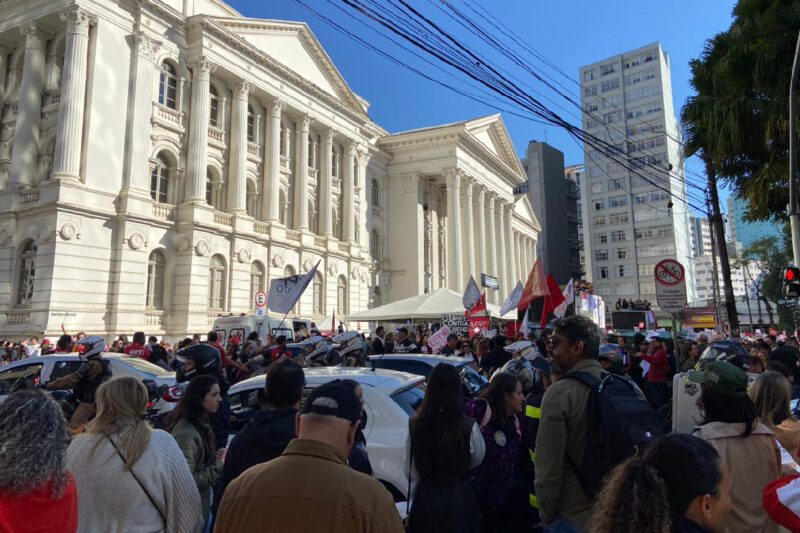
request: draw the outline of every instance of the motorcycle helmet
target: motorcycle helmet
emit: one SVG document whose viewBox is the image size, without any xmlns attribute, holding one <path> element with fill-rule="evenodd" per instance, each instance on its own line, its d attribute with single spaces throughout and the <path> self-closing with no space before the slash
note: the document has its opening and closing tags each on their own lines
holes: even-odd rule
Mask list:
<svg viewBox="0 0 800 533">
<path fill-rule="evenodd" d="M 727 361 L 747 372 L 749 368 L 749 354 L 742 344 L 729 340 L 719 340 L 710 344 L 699 358 L 699 369 L 702 371 L 707 363 L 713 361 Z"/>
<path fill-rule="evenodd" d="M 598 360 L 605 360 L 610 362 L 611 366 L 608 370 L 614 374 L 624 374 L 628 365 L 627 358 L 622 353 L 621 347 L 616 344 L 610 343 L 600 346 Z"/>
<path fill-rule="evenodd" d="M 74 342 L 74 344 L 78 346 L 83 346 L 81 356 L 86 358 L 100 354 L 105 351 L 105 340 L 99 336 L 93 335 Z"/>
<path fill-rule="evenodd" d="M 357 351 L 363 352 L 366 344 L 361 337 L 360 333 L 356 331 L 347 331 L 333 337 L 333 342 L 341 343 L 338 349 L 339 354 L 343 357 L 352 352 Z"/>
<path fill-rule="evenodd" d="M 327 351 L 329 347 L 326 339 L 318 335 L 304 340 L 299 344 L 305 351 L 305 360 L 310 361 Z"/>
<path fill-rule="evenodd" d="M 523 340 L 512 343 L 504 348 L 515 357 L 522 357 L 527 360 L 532 360 L 538 355 L 538 351 L 534 344 L 529 341 Z"/>
<path fill-rule="evenodd" d="M 509 361 L 494 373 L 492 377 L 503 372 L 508 373 L 516 377 L 520 383 L 524 394 L 528 394 L 534 387 L 541 384 L 541 379 L 538 373 L 534 370 L 529 361 L 522 357 L 518 357 Z"/>
<path fill-rule="evenodd" d="M 221 364 L 221 358 L 219 350 L 213 346 L 201 343 L 197 343 L 188 346 L 180 350 L 175 353 L 176 358 L 184 363 L 190 360 L 194 362 L 194 367 L 189 370 L 179 369 L 176 373 L 176 380 L 180 383 L 190 380 L 198 375 L 215 375 L 220 372 Z"/>
</svg>

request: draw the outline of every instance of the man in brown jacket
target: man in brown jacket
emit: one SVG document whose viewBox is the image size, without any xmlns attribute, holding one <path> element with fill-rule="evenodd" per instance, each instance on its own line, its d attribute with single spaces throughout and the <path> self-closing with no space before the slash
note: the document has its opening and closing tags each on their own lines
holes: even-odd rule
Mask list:
<svg viewBox="0 0 800 533">
<path fill-rule="evenodd" d="M 227 533 L 257 531 L 272 531 L 284 533 L 303 533 L 315 531 L 330 533 L 403 533 L 404 529 L 391 495 L 376 479 L 351 469 L 347 464 L 347 457 L 354 440 L 361 416 L 361 404 L 354 391 L 337 380 L 315 388 L 309 395 L 302 410 L 296 417 L 296 432 L 298 437 L 290 442 L 282 456 L 249 469 L 231 483 L 226 490 L 218 512 L 215 533 Z"/>
<path fill-rule="evenodd" d="M 543 398 L 541 408 L 541 420 L 536 441 L 535 467 L 536 471 L 535 490 L 540 516 L 544 525 L 557 527 L 562 532 L 577 532 L 588 531 L 592 500 L 583 492 L 574 469 L 581 464 L 588 439 L 588 428 L 587 415 L 590 389 L 578 380 L 562 378 L 548 388 Z M 563 375 L 579 371 L 586 372 L 599 379 L 603 368 L 598 362 L 599 348 L 599 337 L 597 326 L 586 317 L 571 316 L 554 321 L 554 335 L 551 339 L 552 355 L 551 367 L 555 373 Z"/>
</svg>

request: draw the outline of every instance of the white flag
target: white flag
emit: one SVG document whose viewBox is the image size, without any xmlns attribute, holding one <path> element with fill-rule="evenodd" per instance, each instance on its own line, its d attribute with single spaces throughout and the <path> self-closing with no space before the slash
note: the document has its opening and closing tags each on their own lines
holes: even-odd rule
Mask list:
<svg viewBox="0 0 800 533">
<path fill-rule="evenodd" d="M 462 300 L 463 305 L 466 310 L 471 310 L 481 299 L 481 293 L 472 275 L 470 278 L 465 291 L 463 295 Z"/>
<path fill-rule="evenodd" d="M 517 285 L 509 295 L 500 310 L 500 315 L 501 317 L 513 309 L 516 309 L 522 296 L 523 288 L 521 281 L 518 281 Z"/>
<path fill-rule="evenodd" d="M 270 285 L 268 301 L 267 305 L 270 310 L 282 314 L 287 314 L 295 305 L 313 278 L 319 265 L 319 261 L 306 275 L 297 275 L 286 278 L 274 279 Z"/>
<path fill-rule="evenodd" d="M 572 278 L 571 278 L 563 292 L 564 301 L 555 308 L 554 313 L 557 317 L 561 318 L 566 314 L 568 305 L 572 304 L 574 301 L 574 283 Z"/>
<path fill-rule="evenodd" d="M 523 318 L 520 325 L 519 331 L 523 333 L 523 334 L 527 339 L 528 331 L 528 320 L 529 310 L 527 307 L 524 312 Z"/>
</svg>

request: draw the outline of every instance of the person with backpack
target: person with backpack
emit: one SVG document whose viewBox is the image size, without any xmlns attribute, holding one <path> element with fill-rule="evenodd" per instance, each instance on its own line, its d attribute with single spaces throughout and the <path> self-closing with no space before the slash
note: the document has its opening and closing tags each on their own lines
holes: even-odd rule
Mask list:
<svg viewBox="0 0 800 533">
<path fill-rule="evenodd" d="M 589 531 L 592 503 L 605 475 L 615 466 L 649 444 L 664 432 L 663 425 L 653 409 L 639 394 L 631 381 L 605 371 L 598 360 L 600 342 L 597 326 L 585 316 L 571 316 L 555 320 L 551 338 L 553 371 L 563 376 L 547 389 L 542 400 L 539 428 L 536 440 L 535 471 L 535 491 L 545 531 L 562 532 Z"/>
</svg>

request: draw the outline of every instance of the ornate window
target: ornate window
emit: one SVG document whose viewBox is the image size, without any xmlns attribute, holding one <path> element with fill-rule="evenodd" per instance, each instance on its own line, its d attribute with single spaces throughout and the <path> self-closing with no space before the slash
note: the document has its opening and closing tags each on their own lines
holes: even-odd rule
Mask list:
<svg viewBox="0 0 800 533">
<path fill-rule="evenodd" d="M 336 238 L 340 240 L 342 239 L 342 228 L 341 219 L 339 216 L 339 210 L 334 208 L 332 217 L 333 233 Z"/>
<path fill-rule="evenodd" d="M 319 231 L 317 220 L 318 221 L 317 215 L 313 201 L 309 200 L 308 205 L 308 223 L 309 231 L 310 231 L 318 235 Z"/>
<path fill-rule="evenodd" d="M 248 142 L 255 142 L 255 114 L 251 105 L 248 105 L 247 112 L 247 138 Z"/>
<path fill-rule="evenodd" d="M 370 253 L 374 262 L 380 262 L 381 258 L 380 241 L 378 233 L 374 228 L 370 235 L 370 241 L 369 245 Z"/>
<path fill-rule="evenodd" d="M 263 290 L 264 285 L 265 271 L 264 266 L 258 261 L 256 261 L 251 264 L 250 277 L 250 301 L 254 303 L 255 296 L 257 292 Z"/>
<path fill-rule="evenodd" d="M 288 227 L 287 212 L 287 207 L 286 194 L 282 188 L 279 193 L 279 218 L 282 224 Z"/>
<path fill-rule="evenodd" d="M 151 186 L 150 190 L 151 198 L 157 202 L 162 203 L 168 203 L 169 181 L 170 177 L 169 162 L 163 153 L 159 153 L 156 159 L 156 162 L 151 171 Z"/>
<path fill-rule="evenodd" d="M 220 310 L 224 309 L 225 302 L 226 282 L 226 268 L 224 259 L 219 255 L 215 255 L 211 257 L 209 265 L 208 294 L 208 308 L 211 310 Z"/>
<path fill-rule="evenodd" d="M 373 179 L 372 182 L 372 203 L 373 207 L 380 207 L 380 189 L 378 183 L 378 181 Z"/>
<path fill-rule="evenodd" d="M 166 262 L 163 254 L 160 250 L 156 250 L 151 253 L 148 261 L 147 280 L 146 303 L 147 308 L 162 310 L 164 309 L 165 270 Z"/>
<path fill-rule="evenodd" d="M 323 288 L 323 280 L 322 276 L 320 272 L 316 272 L 313 281 L 313 312 L 319 315 L 324 315 Z"/>
<path fill-rule="evenodd" d="M 177 89 L 178 85 L 176 69 L 170 62 L 164 61 L 161 65 L 158 102 L 163 105 L 171 109 L 177 109 Z"/>
<path fill-rule="evenodd" d="M 347 292 L 347 281 L 344 275 L 339 275 L 337 283 L 337 308 L 341 316 L 345 317 L 349 314 Z"/>
<path fill-rule="evenodd" d="M 210 86 L 210 125 L 214 127 L 219 127 L 219 99 L 218 92 L 215 86 L 212 83 Z"/>
<path fill-rule="evenodd" d="M 359 243 L 360 241 L 360 223 L 358 218 L 354 216 L 354 229 L 353 227 L 354 235 L 354 242 Z"/>
<path fill-rule="evenodd" d="M 19 272 L 19 280 L 17 300 L 17 306 L 24 307 L 30 307 L 32 303 L 32 299 L 34 287 L 36 265 L 37 245 L 32 241 L 28 241 L 22 249 L 19 258 L 18 266 Z"/>
</svg>

